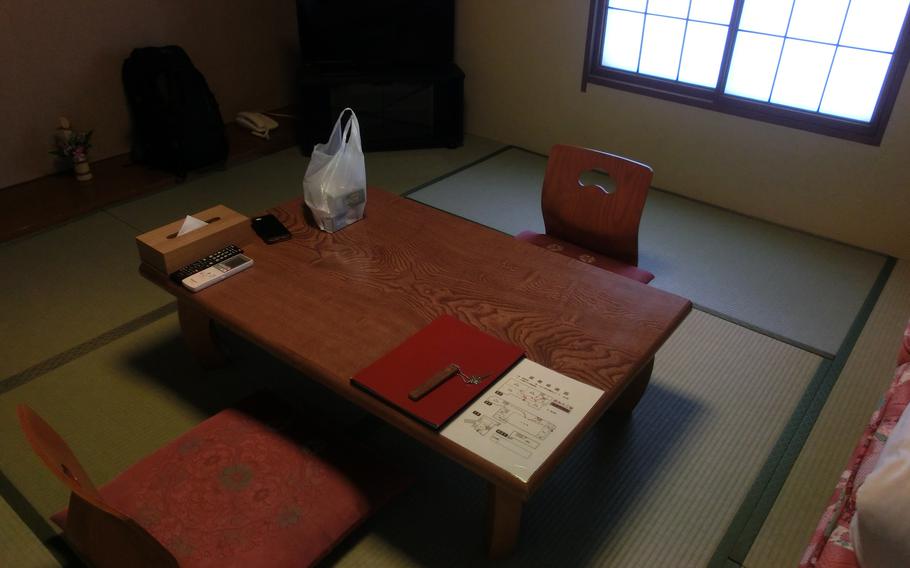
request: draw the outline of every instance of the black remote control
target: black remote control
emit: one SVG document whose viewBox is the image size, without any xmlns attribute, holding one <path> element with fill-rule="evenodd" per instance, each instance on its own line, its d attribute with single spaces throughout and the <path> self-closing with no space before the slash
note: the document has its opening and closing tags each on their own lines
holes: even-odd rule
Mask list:
<svg viewBox="0 0 910 568">
<path fill-rule="evenodd" d="M 210 255 L 181 268 L 170 275 L 170 278 L 176 283 L 180 284 L 184 279 L 238 254 L 243 253 L 242 249 L 235 245 L 228 245 L 228 246 L 215 252 Z"/>
</svg>

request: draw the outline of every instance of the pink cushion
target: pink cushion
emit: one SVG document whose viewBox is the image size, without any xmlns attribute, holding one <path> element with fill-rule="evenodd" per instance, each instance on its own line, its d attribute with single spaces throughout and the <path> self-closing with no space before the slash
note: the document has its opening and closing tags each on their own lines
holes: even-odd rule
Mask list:
<svg viewBox="0 0 910 568">
<path fill-rule="evenodd" d="M 181 566 L 203 567 L 238 566 L 298 567 L 314 564 L 350 532 L 357 524 L 411 481 L 392 464 L 379 462 L 365 450 L 339 439 L 325 436 L 290 412 L 259 396 L 214 416 L 123 472 L 99 491 L 111 506 L 136 520 L 174 555 Z M 65 525 L 66 510 L 51 518 L 61 527 Z"/>
<path fill-rule="evenodd" d="M 856 508 L 856 490 L 873 469 L 892 430 L 910 402 L 910 365 L 904 364 L 896 368 L 895 376 L 878 409 L 874 412 L 839 481 L 825 511 L 801 560 L 800 568 L 837 568 L 858 566 L 850 534 L 850 524 Z"/>
<path fill-rule="evenodd" d="M 905 363 L 910 362 L 910 323 L 905 330 L 901 347 L 898 357 L 898 364 L 900 365 Z"/>
<path fill-rule="evenodd" d="M 646 284 L 653 280 L 654 275 L 647 271 L 624 263 L 604 255 L 592 252 L 584 248 L 565 241 L 560 240 L 545 234 L 541 234 L 529 231 L 525 231 L 515 236 L 516 238 L 589 264 Z"/>
<path fill-rule="evenodd" d="M 890 568 L 894 566 L 910 566 L 910 527 L 906 513 L 910 508 L 910 414 L 905 411 L 891 431 L 872 470 L 863 483 L 855 485 L 856 509 L 850 524 L 850 535 L 857 558 L 864 568 Z"/>
</svg>

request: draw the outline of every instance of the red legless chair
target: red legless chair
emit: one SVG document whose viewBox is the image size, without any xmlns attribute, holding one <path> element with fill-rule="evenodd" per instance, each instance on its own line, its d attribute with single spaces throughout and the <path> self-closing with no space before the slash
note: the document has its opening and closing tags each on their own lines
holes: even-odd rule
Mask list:
<svg viewBox="0 0 910 568">
<path fill-rule="evenodd" d="M 48 467 L 71 491 L 69 508 L 51 517 L 63 529 L 65 538 L 78 555 L 95 567 L 295 567 L 315 564 L 369 514 L 410 482 L 394 465 L 377 463 L 363 448 L 352 447 L 341 440 L 316 434 L 293 413 L 269 397 L 257 396 L 217 414 L 134 465 L 100 489 L 95 486 L 64 440 L 32 409 L 22 404 L 17 410 L 22 429 L 34 451 Z"/>
<path fill-rule="evenodd" d="M 552 149 L 549 157 L 543 186 L 542 206 L 546 235 L 527 231 L 520 233 L 517 238 L 644 283 L 650 282 L 655 275 L 638 267 L 638 236 L 640 221 L 653 172 L 649 166 L 615 155 L 595 150 L 557 144 Z M 615 190 L 611 192 L 599 185 L 584 185 L 580 180 L 582 175 L 591 170 L 608 174 L 615 184 Z"/>
</svg>

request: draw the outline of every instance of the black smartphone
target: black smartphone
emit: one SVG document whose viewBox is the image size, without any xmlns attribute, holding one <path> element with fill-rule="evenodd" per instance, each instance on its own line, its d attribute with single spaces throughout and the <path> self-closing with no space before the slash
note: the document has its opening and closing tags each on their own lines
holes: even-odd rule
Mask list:
<svg viewBox="0 0 910 568">
<path fill-rule="evenodd" d="M 287 228 L 272 214 L 268 214 L 263 216 L 254 217 L 251 222 L 252 228 L 263 241 L 268 244 L 272 244 L 281 241 L 287 240 L 291 238 L 291 234 Z"/>
</svg>

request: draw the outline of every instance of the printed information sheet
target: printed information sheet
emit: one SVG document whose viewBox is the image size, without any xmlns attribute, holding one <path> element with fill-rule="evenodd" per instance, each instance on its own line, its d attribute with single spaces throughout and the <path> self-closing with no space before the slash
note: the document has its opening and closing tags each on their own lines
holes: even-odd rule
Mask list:
<svg viewBox="0 0 910 568">
<path fill-rule="evenodd" d="M 507 470 L 526 482 L 537 469 L 590 410 L 604 391 L 563 375 L 527 359 L 524 359 L 511 370 L 441 431 L 442 435 Z"/>
</svg>

